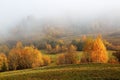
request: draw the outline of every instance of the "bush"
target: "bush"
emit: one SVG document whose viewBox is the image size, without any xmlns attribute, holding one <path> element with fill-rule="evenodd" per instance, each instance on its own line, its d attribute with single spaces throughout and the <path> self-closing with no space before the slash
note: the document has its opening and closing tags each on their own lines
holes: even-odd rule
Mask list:
<svg viewBox="0 0 120 80">
<path fill-rule="evenodd" d="M 62 45 L 63 46 L 57 45 L 53 48 L 50 44 L 46 44 L 46 52 L 52 54 L 61 53 L 62 52 L 66 52 L 67 51 L 67 47 Z"/>
<path fill-rule="evenodd" d="M 43 57 L 43 62 L 44 64 L 42 65 L 46 66 L 50 64 L 51 62 L 51 58 L 49 56 L 45 55 Z"/>
<path fill-rule="evenodd" d="M 76 46 L 77 47 L 77 51 L 82 51 L 83 50 L 84 42 L 85 41 L 79 40 L 72 40 L 71 44 Z"/>
<path fill-rule="evenodd" d="M 120 63 L 120 51 L 118 51 L 114 53 L 113 52 L 113 56 L 115 56 L 118 60 Z"/>
<path fill-rule="evenodd" d="M 65 55 L 65 63 L 68 64 L 77 64 L 77 54 L 75 53 L 68 53 L 66 54 Z"/>
<path fill-rule="evenodd" d="M 9 64 L 10 68 L 9 66 L 10 70 L 23 69 L 35 67 L 43 66 L 44 62 L 43 61 L 41 52 L 37 49 L 36 49 L 33 47 L 23 47 L 22 44 L 18 45 L 17 43 L 16 46 L 16 47 L 12 49 L 11 50 L 8 56 Z"/>
<path fill-rule="evenodd" d="M 112 63 L 113 64 L 118 63 L 118 60 L 114 58 L 110 58 L 108 61 L 108 63 Z"/>
<path fill-rule="evenodd" d="M 82 58 L 80 60 L 81 63 L 89 63 L 90 62 L 89 58 L 83 55 L 82 54 Z"/>
<path fill-rule="evenodd" d="M 57 59 L 57 63 L 58 65 L 63 64 L 77 64 L 78 63 L 77 58 L 77 56 L 78 58 L 77 53 L 68 53 L 64 54 L 60 54 Z"/>
<path fill-rule="evenodd" d="M 62 54 L 58 55 L 57 59 L 57 63 L 58 65 L 63 64 L 65 64 L 65 54 Z"/>
<path fill-rule="evenodd" d="M 0 71 L 3 71 L 1 72 L 6 71 L 8 70 L 8 61 L 5 54 L 1 53 L 0 54 Z"/>
</svg>

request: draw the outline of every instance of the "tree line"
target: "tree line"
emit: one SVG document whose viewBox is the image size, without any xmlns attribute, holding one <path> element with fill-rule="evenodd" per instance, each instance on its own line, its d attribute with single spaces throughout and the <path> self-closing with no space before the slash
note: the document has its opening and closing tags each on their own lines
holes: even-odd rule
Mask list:
<svg viewBox="0 0 120 80">
<path fill-rule="evenodd" d="M 58 55 L 55 62 L 58 65 L 67 64 L 71 64 L 88 63 L 118 63 L 120 61 L 120 57 L 119 52 L 112 53 L 114 54 L 112 55 L 116 57 L 114 58 L 109 58 L 108 52 L 105 44 L 104 41 L 100 35 L 99 35 L 95 38 L 83 36 L 84 37 L 80 40 L 81 39 L 74 40 L 69 44 L 65 44 L 65 42 L 63 40 L 53 41 L 50 40 L 45 43 L 45 47 L 44 51 L 48 54 L 55 54 L 57 53 Z M 46 66 L 52 63 L 51 57 L 43 54 L 41 52 L 39 49 L 32 45 L 27 46 L 23 46 L 22 42 L 18 41 L 15 46 L 10 49 L 6 46 L 5 45 L 0 47 L 1 48 L 0 51 L 0 71 L 15 70 L 31 68 L 39 67 L 44 66 Z M 84 51 L 80 59 L 79 53 L 76 52 L 78 51 Z"/>
<path fill-rule="evenodd" d="M 16 46 L 11 49 L 8 54 L 8 55 L 3 54 L 5 53 L 0 53 L 0 71 L 12 70 L 16 70 L 23 69 L 32 68 L 36 67 L 45 66 L 51 63 L 51 60 L 49 56 L 45 55 L 42 54 L 38 49 L 33 46 L 26 46 L 24 47 L 21 42 L 17 42 Z"/>
</svg>

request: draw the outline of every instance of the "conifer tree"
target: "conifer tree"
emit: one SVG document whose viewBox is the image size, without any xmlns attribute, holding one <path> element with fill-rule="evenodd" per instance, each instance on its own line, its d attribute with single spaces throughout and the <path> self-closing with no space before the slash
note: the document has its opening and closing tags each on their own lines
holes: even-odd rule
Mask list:
<svg viewBox="0 0 120 80">
<path fill-rule="evenodd" d="M 91 58 L 92 62 L 106 63 L 108 61 L 108 57 L 105 45 L 103 43 L 101 36 L 98 36 L 94 41 L 91 54 Z"/>
<path fill-rule="evenodd" d="M 84 53 L 82 57 L 82 62 L 84 59 L 84 62 L 93 62 L 102 63 L 106 63 L 108 60 L 108 56 L 106 48 L 102 40 L 101 36 L 99 36 L 95 39 L 87 39 L 85 43 L 84 49 Z"/>
</svg>

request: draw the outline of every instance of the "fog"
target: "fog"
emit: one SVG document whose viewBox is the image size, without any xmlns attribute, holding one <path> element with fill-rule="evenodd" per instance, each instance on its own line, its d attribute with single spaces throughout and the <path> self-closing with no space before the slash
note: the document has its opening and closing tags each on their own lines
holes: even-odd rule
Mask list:
<svg viewBox="0 0 120 80">
<path fill-rule="evenodd" d="M 97 23 L 103 25 L 102 27 L 103 27 L 112 28 L 112 30 L 118 30 L 120 27 L 120 1 L 118 0 L 0 0 L 0 34 L 5 37 L 3 38 L 9 37 L 7 36 L 11 34 L 10 32 L 15 29 L 14 28 L 19 30 L 20 28 L 21 30 L 20 26 L 21 24 L 24 29 L 24 32 L 29 31 L 31 31 L 36 32 L 32 30 L 40 29 L 40 27 L 43 27 L 43 23 L 47 25 L 44 26 L 51 24 L 52 23 L 56 24 L 60 24 L 57 26 L 65 27 L 66 25 L 72 27 L 86 27 L 87 30 L 88 26 L 92 26 L 92 24 Z M 79 29 L 81 30 L 86 31 L 82 28 Z M 113 26 L 114 27 L 118 29 L 113 29 Z M 29 21 L 28 17 L 29 19 L 30 17 L 30 23 Z M 27 25 L 27 21 L 28 23 L 30 25 Z M 16 36 L 20 36 L 18 35 L 16 34 Z M 100 30 L 102 31 L 103 28 Z M 25 23 L 25 25 L 22 24 Z M 32 29 L 34 28 L 35 26 L 35 29 Z M 32 28 L 31 27 L 29 26 L 32 26 Z M 19 34 L 21 34 L 20 32 Z M 34 20 L 31 20 L 32 19 Z M 84 25 L 85 24 L 87 25 Z M 15 37 L 15 34 L 14 35 Z"/>
</svg>

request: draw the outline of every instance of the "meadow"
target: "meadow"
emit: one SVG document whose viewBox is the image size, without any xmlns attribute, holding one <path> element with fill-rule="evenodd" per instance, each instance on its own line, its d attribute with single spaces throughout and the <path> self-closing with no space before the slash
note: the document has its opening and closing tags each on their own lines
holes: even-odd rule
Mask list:
<svg viewBox="0 0 120 80">
<path fill-rule="evenodd" d="M 49 55 L 52 59 L 52 64 L 49 65 L 49 66 L 33 68 L 31 69 L 18 70 L 14 71 L 1 72 L 0 75 L 0 80 L 119 80 L 120 78 L 120 64 L 107 64 L 109 63 L 105 64 L 97 63 L 77 64 L 61 65 L 56 65 L 56 58 L 58 54 L 47 54 L 43 51 L 41 52 L 44 52 L 44 55 Z M 110 54 L 115 51 L 108 51 L 109 55 L 109 57 L 114 57 Z M 79 60 L 83 52 L 77 52 L 79 56 Z"/>
<path fill-rule="evenodd" d="M 119 80 L 120 78 L 120 64 L 113 64 L 115 65 L 107 64 L 100 64 L 96 63 L 98 64 L 78 64 L 68 65 L 54 66 L 42 67 L 31 69 L 20 70 L 16 71 L 12 71 L 0 73 L 0 80 Z"/>
</svg>

